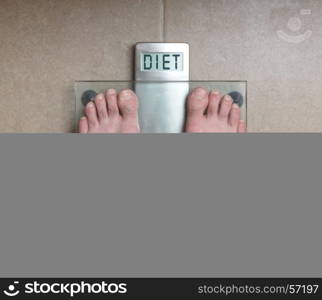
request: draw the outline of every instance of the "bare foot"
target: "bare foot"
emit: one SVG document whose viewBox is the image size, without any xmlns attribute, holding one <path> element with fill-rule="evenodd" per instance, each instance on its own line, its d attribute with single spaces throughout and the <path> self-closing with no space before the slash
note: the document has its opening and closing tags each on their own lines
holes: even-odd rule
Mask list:
<svg viewBox="0 0 322 300">
<path fill-rule="evenodd" d="M 114 89 L 109 89 L 105 94 L 101 93 L 95 97 L 95 101 L 88 103 L 85 109 L 85 116 L 80 119 L 79 124 L 79 133 L 139 133 L 138 110 L 138 101 L 136 95 L 130 90 L 122 90 L 118 96 Z"/>
<path fill-rule="evenodd" d="M 241 112 L 239 107 L 237 104 L 233 104 L 232 98 L 228 95 L 223 96 L 217 91 L 209 92 L 203 88 L 197 88 L 192 91 L 188 97 L 187 106 L 187 112 L 186 131 L 191 133 L 196 132 L 205 133 L 209 132 L 214 133 L 220 132 L 223 133 L 246 133 L 246 126 L 245 122 L 240 120 L 240 116 Z"/>
</svg>

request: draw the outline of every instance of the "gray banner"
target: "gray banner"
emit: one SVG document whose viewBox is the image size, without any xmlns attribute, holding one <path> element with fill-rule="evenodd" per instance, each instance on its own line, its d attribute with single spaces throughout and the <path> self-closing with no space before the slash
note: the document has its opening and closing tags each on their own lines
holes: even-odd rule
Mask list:
<svg viewBox="0 0 322 300">
<path fill-rule="evenodd" d="M 56 277 L 69 276 L 109 276 L 113 277 L 170 276 L 218 276 L 222 277 L 267 276 L 322 276 L 322 217 L 322 202 L 321 198 L 322 180 L 322 134 L 309 134 L 187 135 L 110 135 L 84 136 L 70 135 L 0 135 L 0 275 L 17 277 L 46 276 Z"/>
</svg>

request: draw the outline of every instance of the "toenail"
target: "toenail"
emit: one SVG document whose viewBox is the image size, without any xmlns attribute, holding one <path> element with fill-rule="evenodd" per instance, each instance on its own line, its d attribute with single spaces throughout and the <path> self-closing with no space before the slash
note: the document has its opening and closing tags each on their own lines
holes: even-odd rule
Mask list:
<svg viewBox="0 0 322 300">
<path fill-rule="evenodd" d="M 87 106 L 89 108 L 93 108 L 94 106 L 93 102 L 92 101 L 88 103 Z"/>
<path fill-rule="evenodd" d="M 220 93 L 218 92 L 220 91 L 214 90 L 213 89 L 212 94 L 215 96 L 219 96 Z"/>
<path fill-rule="evenodd" d="M 228 95 L 226 95 L 224 99 L 224 100 L 228 102 L 232 102 L 232 98 Z"/>
<path fill-rule="evenodd" d="M 111 95 L 116 94 L 116 90 L 114 89 L 108 89 L 107 93 Z"/>
<path fill-rule="evenodd" d="M 131 99 L 132 97 L 132 92 L 130 90 L 126 90 L 122 92 L 122 97 L 127 100 Z"/>
<path fill-rule="evenodd" d="M 238 104 L 234 103 L 233 106 L 234 109 L 239 109 L 240 108 Z"/>
<path fill-rule="evenodd" d="M 204 89 L 202 88 L 198 88 L 195 90 L 196 94 L 200 95 L 204 95 L 206 93 Z"/>
<path fill-rule="evenodd" d="M 103 94 L 98 94 L 97 97 L 98 100 L 104 100 L 104 98 Z"/>
<path fill-rule="evenodd" d="M 197 99 L 201 100 L 207 95 L 207 91 L 205 89 L 201 88 L 198 88 L 194 90 L 194 94 Z"/>
<path fill-rule="evenodd" d="M 82 115 L 81 120 L 86 120 L 87 119 L 84 115 L 83 117 Z"/>
</svg>

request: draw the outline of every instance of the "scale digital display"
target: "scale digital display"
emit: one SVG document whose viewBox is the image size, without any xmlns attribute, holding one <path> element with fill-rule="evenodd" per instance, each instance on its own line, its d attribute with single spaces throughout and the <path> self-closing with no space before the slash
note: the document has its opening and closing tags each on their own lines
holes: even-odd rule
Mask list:
<svg viewBox="0 0 322 300">
<path fill-rule="evenodd" d="M 145 53 L 141 53 L 141 71 L 144 72 L 150 72 L 171 71 L 176 72 L 184 70 L 183 69 L 183 53 L 175 52 L 177 53 L 171 52 L 148 52 L 150 53 L 146 52 Z"/>
<path fill-rule="evenodd" d="M 185 81 L 189 81 L 189 45 L 186 43 L 137 43 L 135 47 L 135 81 L 162 81 L 166 82 Z"/>
</svg>

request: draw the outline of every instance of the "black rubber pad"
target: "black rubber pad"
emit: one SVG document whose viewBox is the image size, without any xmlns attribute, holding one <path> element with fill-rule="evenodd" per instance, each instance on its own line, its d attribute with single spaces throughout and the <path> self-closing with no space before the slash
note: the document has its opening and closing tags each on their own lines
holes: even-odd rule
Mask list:
<svg viewBox="0 0 322 300">
<path fill-rule="evenodd" d="M 91 90 L 88 90 L 83 93 L 82 98 L 81 100 L 83 105 L 85 106 L 91 101 L 93 101 L 97 94 L 95 91 Z"/>
<path fill-rule="evenodd" d="M 239 107 L 242 107 L 244 103 L 244 98 L 242 94 L 236 91 L 232 91 L 234 92 L 229 93 L 229 96 L 233 99 L 234 103 L 235 103 L 239 105 Z"/>
</svg>

